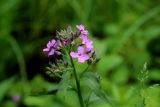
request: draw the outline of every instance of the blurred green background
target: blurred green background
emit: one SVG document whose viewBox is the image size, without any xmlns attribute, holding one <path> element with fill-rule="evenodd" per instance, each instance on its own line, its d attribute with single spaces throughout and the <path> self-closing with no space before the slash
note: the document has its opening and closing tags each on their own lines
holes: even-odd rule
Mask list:
<svg viewBox="0 0 160 107">
<path fill-rule="evenodd" d="M 26 91 L 34 89 L 36 91 L 53 86 L 54 80 L 45 74 L 45 68 L 48 64 L 49 59 L 42 51 L 48 40 L 55 37 L 56 30 L 65 29 L 69 24 L 73 27 L 78 24 L 84 24 L 89 31 L 89 36 L 93 39 L 95 48 L 99 53 L 98 57 L 102 60 L 93 68 L 101 77 L 101 81 L 102 89 L 115 100 L 118 105 L 117 107 L 132 107 L 139 102 L 138 97 L 133 95 L 135 92 L 133 87 L 137 85 L 137 76 L 146 61 L 149 72 L 149 77 L 146 82 L 145 94 L 147 102 L 146 107 L 160 107 L 160 89 L 158 86 L 153 88 L 147 88 L 153 85 L 160 83 L 160 0 L 0 0 L 0 82 L 0 103 L 1 107 L 15 107 L 17 106 L 10 98 L 16 94 L 21 94 L 20 90 L 22 87 Z M 47 103 L 47 107 L 64 107 L 66 106 L 71 107 L 76 105 L 75 101 L 76 95 L 70 92 L 69 96 L 74 96 L 67 99 L 63 104 L 63 100 L 58 97 L 62 95 L 53 96 L 27 97 L 22 105 L 31 106 L 45 107 Z M 92 107 L 111 107 L 104 103 L 99 102 Z M 27 82 L 22 84 L 21 86 L 20 82 Z M 134 106 L 138 107 L 142 106 Z"/>
</svg>

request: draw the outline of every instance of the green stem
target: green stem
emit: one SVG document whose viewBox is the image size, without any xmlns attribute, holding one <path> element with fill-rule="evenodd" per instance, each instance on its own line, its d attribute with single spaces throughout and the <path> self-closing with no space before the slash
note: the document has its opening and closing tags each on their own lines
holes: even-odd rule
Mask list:
<svg viewBox="0 0 160 107">
<path fill-rule="evenodd" d="M 77 89 L 78 95 L 78 96 L 80 103 L 81 107 L 84 107 L 84 102 L 82 96 L 80 87 L 80 83 L 78 79 L 75 67 L 75 65 L 74 65 L 72 57 L 69 55 L 70 57 L 71 63 L 73 68 L 73 72 L 76 82 Z"/>
</svg>

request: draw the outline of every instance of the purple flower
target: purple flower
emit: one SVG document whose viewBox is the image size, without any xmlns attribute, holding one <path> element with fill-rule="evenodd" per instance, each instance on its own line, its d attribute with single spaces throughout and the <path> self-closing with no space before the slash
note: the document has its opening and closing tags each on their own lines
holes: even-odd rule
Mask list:
<svg viewBox="0 0 160 107">
<path fill-rule="evenodd" d="M 81 24 L 80 25 L 76 25 L 77 29 L 79 29 L 81 31 L 85 30 L 84 26 Z"/>
<path fill-rule="evenodd" d="M 88 36 L 82 35 L 82 44 L 86 45 L 86 49 L 87 51 L 91 51 L 93 48 L 93 41 L 90 39 L 86 37 Z"/>
<path fill-rule="evenodd" d="M 81 24 L 76 26 L 78 30 L 80 30 L 82 35 L 88 35 L 88 30 L 85 30 L 84 26 Z"/>
<path fill-rule="evenodd" d="M 17 103 L 21 100 L 21 96 L 19 95 L 16 95 L 12 96 L 12 98 L 13 102 Z"/>
<path fill-rule="evenodd" d="M 48 53 L 49 56 L 56 54 L 60 55 L 61 53 L 57 51 L 61 48 L 60 47 L 56 41 L 56 40 L 53 39 L 47 43 L 47 47 L 43 49 L 43 51 Z"/>
<path fill-rule="evenodd" d="M 87 37 L 88 33 L 88 30 L 85 30 L 81 31 L 82 36 L 83 35 L 86 35 Z"/>
<path fill-rule="evenodd" d="M 78 52 L 72 52 L 69 54 L 73 57 L 71 58 L 78 58 L 78 62 L 83 63 L 87 60 L 89 59 L 89 55 L 85 53 L 85 48 L 84 48 L 81 46 L 78 47 Z"/>
</svg>

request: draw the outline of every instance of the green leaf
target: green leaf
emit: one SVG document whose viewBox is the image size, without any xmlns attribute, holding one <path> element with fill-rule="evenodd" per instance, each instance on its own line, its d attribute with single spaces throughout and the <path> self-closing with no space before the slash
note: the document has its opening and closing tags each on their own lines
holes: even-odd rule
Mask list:
<svg viewBox="0 0 160 107">
<path fill-rule="evenodd" d="M 103 74 L 104 75 L 110 70 L 114 69 L 119 65 L 121 64 L 123 60 L 121 56 L 117 55 L 107 55 L 106 57 L 105 55 L 97 65 L 98 69 L 98 72 Z"/>
<path fill-rule="evenodd" d="M 12 85 L 15 79 L 15 77 L 12 77 L 8 79 L 3 81 L 3 82 L 0 83 L 0 102 L 1 102 L 3 98 L 9 89 Z"/>
<path fill-rule="evenodd" d="M 46 82 L 43 80 L 42 79 L 42 78 L 37 76 L 32 82 L 32 86 L 33 84 L 32 88 L 33 88 L 32 92 L 30 96 L 34 96 L 49 95 L 55 95 L 58 91 L 62 91 L 62 92 L 66 93 L 67 90 L 73 90 L 73 89 L 70 83 L 71 72 L 68 71 L 66 72 L 62 75 L 62 80 L 57 84 L 53 84 L 53 82 L 51 86 L 51 84 Z"/>
<path fill-rule="evenodd" d="M 53 96 L 27 96 L 24 98 L 24 102 L 26 106 L 33 107 L 45 107 L 47 104 L 47 107 L 52 107 L 52 106 L 54 103 L 52 99 L 53 99 Z"/>
<path fill-rule="evenodd" d="M 61 90 L 68 88 L 68 86 L 70 82 L 69 83 L 71 76 L 71 72 L 67 71 L 69 72 L 67 72 L 62 75 L 62 79 L 59 84 L 59 88 L 60 90 L 63 89 Z"/>
<path fill-rule="evenodd" d="M 57 93 L 58 89 L 59 88 L 55 87 L 54 88 L 47 90 L 42 90 L 44 89 L 40 90 L 38 91 L 40 92 L 31 92 L 33 93 L 29 96 L 35 96 L 48 95 L 52 95 Z"/>
<path fill-rule="evenodd" d="M 99 99 L 95 98 L 98 100 L 102 100 L 105 101 L 111 105 L 112 105 L 112 104 L 111 100 L 101 88 L 100 83 L 100 78 L 98 74 L 91 72 L 85 72 L 82 77 L 84 84 L 86 84 L 86 86 L 88 86 L 91 90 L 98 98 Z M 88 103 L 89 101 L 89 104 L 92 99 L 92 96 L 91 98 L 90 96 L 91 99 L 89 99 L 87 97 Z"/>
<path fill-rule="evenodd" d="M 73 85 L 72 87 L 71 80 L 71 72 L 67 72 L 62 75 L 62 79 L 58 85 L 58 92 L 63 92 L 64 96 L 65 97 L 67 93 L 68 88 L 69 89 L 72 89 Z"/>
<path fill-rule="evenodd" d="M 43 77 L 39 75 L 38 75 L 36 76 L 32 79 L 32 80 L 30 84 L 31 86 L 31 92 L 30 96 L 34 96 L 47 95 L 51 95 L 52 93 L 52 95 L 56 93 L 58 89 L 57 84 L 53 83 L 48 83 L 50 82 L 45 81 Z"/>
<path fill-rule="evenodd" d="M 81 77 L 86 84 L 90 87 L 90 89 L 94 90 L 98 88 L 99 90 L 100 86 L 100 78 L 98 74 L 91 72 L 86 72 L 84 73 L 83 73 Z"/>
</svg>

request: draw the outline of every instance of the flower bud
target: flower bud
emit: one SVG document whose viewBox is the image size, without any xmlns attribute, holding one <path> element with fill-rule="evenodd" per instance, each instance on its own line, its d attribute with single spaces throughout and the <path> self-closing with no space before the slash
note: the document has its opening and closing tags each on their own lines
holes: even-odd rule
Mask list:
<svg viewBox="0 0 160 107">
<path fill-rule="evenodd" d="M 100 60 L 100 58 L 96 58 L 95 63 L 98 63 Z"/>
<path fill-rule="evenodd" d="M 88 59 L 87 62 L 88 65 L 92 64 L 92 60 L 90 59 Z"/>
</svg>

